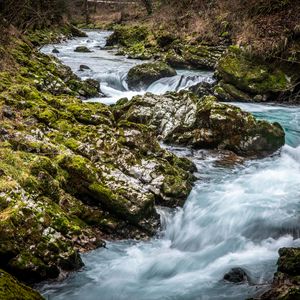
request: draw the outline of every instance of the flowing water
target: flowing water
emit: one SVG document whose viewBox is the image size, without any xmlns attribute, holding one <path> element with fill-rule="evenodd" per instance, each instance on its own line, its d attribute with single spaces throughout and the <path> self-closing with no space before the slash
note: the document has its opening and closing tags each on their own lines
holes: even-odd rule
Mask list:
<svg viewBox="0 0 300 300">
<path fill-rule="evenodd" d="M 71 67 L 76 74 L 83 79 L 92 78 L 101 81 L 101 89 L 106 97 L 90 99 L 90 101 L 100 101 L 107 104 L 111 104 L 124 97 L 130 98 L 138 94 L 143 94 L 146 92 L 151 92 L 157 94 L 162 94 L 168 91 L 178 91 L 196 84 L 204 80 L 208 81 L 212 81 L 212 72 L 206 71 L 177 70 L 177 76 L 169 78 L 164 78 L 155 82 L 144 91 L 129 91 L 126 81 L 126 77 L 129 70 L 136 65 L 147 62 L 145 61 L 128 59 L 123 56 L 115 56 L 116 50 L 108 51 L 102 48 L 105 46 L 107 38 L 112 32 L 90 31 L 87 38 L 79 38 L 67 41 L 67 42 L 55 45 L 49 45 L 42 48 L 42 52 L 49 54 L 55 48 L 60 52 L 54 55 L 67 65 Z M 87 53 L 79 53 L 74 51 L 77 46 L 85 46 L 93 52 Z M 80 65 L 87 65 L 90 69 L 79 71 Z"/>
<path fill-rule="evenodd" d="M 81 272 L 75 273 L 63 282 L 44 285 L 41 290 L 47 299 L 96 300 L 128 299 L 135 300 L 181 299 L 185 300 L 194 299 L 228 299 L 232 300 L 245 299 L 253 296 L 258 292 L 267 289 L 272 279 L 278 257 L 278 249 L 287 246 L 300 246 L 300 204 L 300 108 L 240 103 L 235 103 L 240 107 L 255 114 L 259 118 L 280 122 L 287 132 L 286 144 L 281 151 L 266 159 L 246 161 L 240 164 L 228 165 L 221 164 L 217 153 L 206 151 L 194 151 L 184 148 L 169 148 L 179 155 L 191 157 L 198 167 L 197 181 L 184 207 L 176 210 L 159 209 L 162 218 L 163 230 L 157 237 L 145 242 L 130 241 L 108 242 L 107 249 L 99 249 L 83 255 L 85 266 Z M 103 92 L 108 96 L 104 101 L 110 103 L 125 95 L 130 96 L 135 93 L 127 90 L 125 82 L 126 73 L 131 66 L 142 62 L 128 60 L 123 57 L 115 57 L 112 53 L 101 50 L 86 54 L 73 54 L 72 49 L 79 43 L 89 43 L 95 47 L 103 45 L 107 33 L 91 32 L 88 39 L 76 39 L 56 47 L 60 50 L 59 58 L 75 70 L 84 63 L 92 67 L 91 73 L 80 75 L 101 79 Z M 241 267 L 246 270 L 251 279 L 249 283 L 235 285 L 222 280 L 224 274 L 233 267 Z M 175 78 L 168 78 L 155 83 L 147 89 L 159 94 L 169 89 L 174 90 L 179 80 Z M 206 72 L 181 71 L 186 83 L 179 88 L 190 85 L 189 80 L 196 82 L 209 78 L 210 74 Z M 48 46 L 42 51 L 49 52 L 53 46 Z"/>
</svg>

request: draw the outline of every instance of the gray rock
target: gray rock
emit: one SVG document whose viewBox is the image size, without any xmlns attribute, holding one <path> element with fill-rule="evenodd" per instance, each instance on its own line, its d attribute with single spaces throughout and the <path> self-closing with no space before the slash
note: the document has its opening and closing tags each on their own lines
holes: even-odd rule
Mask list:
<svg viewBox="0 0 300 300">
<path fill-rule="evenodd" d="M 251 281 L 249 279 L 248 273 L 247 275 L 246 271 L 239 267 L 235 267 L 237 268 L 232 268 L 229 272 L 224 275 L 223 279 L 230 282 L 235 283 L 242 283 Z"/>
<path fill-rule="evenodd" d="M 87 70 L 91 70 L 89 69 L 91 68 L 86 65 L 80 65 L 79 70 L 82 71 Z"/>
<path fill-rule="evenodd" d="M 15 118 L 16 114 L 15 113 L 9 106 L 6 106 L 2 108 L 2 112 L 3 116 L 9 119 L 11 119 Z"/>
</svg>

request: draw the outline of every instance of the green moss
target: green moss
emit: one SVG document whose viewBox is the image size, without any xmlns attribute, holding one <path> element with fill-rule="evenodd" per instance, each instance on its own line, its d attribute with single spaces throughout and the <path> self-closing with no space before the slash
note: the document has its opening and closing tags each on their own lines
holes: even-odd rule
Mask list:
<svg viewBox="0 0 300 300">
<path fill-rule="evenodd" d="M 107 43 L 109 46 L 118 44 L 122 46 L 132 47 L 133 45 L 146 40 L 149 35 L 149 32 L 146 26 L 127 26 L 119 25 L 114 27 L 114 33 L 108 38 Z"/>
<path fill-rule="evenodd" d="M 234 46 L 229 48 L 228 52 L 220 60 L 217 68 L 220 76 L 225 82 L 233 85 L 239 89 L 248 92 L 256 94 L 263 94 L 271 92 L 275 92 L 286 91 L 291 87 L 291 83 L 287 75 L 281 69 L 269 65 L 244 53 L 240 48 Z"/>
<path fill-rule="evenodd" d="M 0 270 L 0 299 L 7 300 L 40 300 L 44 299 L 39 293 L 19 282 L 13 277 L 7 273 L 2 270 Z"/>
<path fill-rule="evenodd" d="M 95 170 L 92 166 L 88 159 L 85 158 L 79 155 L 65 155 L 63 156 L 59 156 L 58 159 L 58 164 L 66 170 L 70 174 L 70 178 L 68 179 L 76 178 L 76 176 L 79 178 L 84 178 L 85 180 L 93 182 L 96 178 L 97 174 Z"/>
<path fill-rule="evenodd" d="M 248 94 L 238 89 L 234 86 L 230 84 L 221 81 L 213 88 L 214 92 L 214 93 L 218 98 L 219 99 L 227 101 L 248 101 L 252 100 L 252 97 Z"/>
<path fill-rule="evenodd" d="M 294 276 L 300 276 L 300 248 L 280 248 L 279 253 L 280 257 L 278 261 L 278 271 Z"/>
<path fill-rule="evenodd" d="M 155 81 L 161 78 L 174 76 L 177 74 L 175 70 L 166 64 L 162 62 L 157 62 L 153 63 L 149 63 L 138 65 L 132 68 L 128 73 L 127 80 L 129 88 L 134 89 L 140 88 L 144 86 L 148 86 Z"/>
<path fill-rule="evenodd" d="M 46 108 L 45 110 L 39 113 L 38 112 L 37 118 L 43 122 L 47 123 L 45 124 L 50 124 L 55 122 L 57 120 L 57 116 L 55 112 L 51 109 Z"/>
</svg>

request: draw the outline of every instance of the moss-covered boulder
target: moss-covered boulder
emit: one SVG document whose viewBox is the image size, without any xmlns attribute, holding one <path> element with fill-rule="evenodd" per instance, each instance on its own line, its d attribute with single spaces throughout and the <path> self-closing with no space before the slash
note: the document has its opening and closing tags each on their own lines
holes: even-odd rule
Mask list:
<svg viewBox="0 0 300 300">
<path fill-rule="evenodd" d="M 279 251 L 278 270 L 280 272 L 285 273 L 292 276 L 300 275 L 300 248 L 281 248 Z"/>
<path fill-rule="evenodd" d="M 214 148 L 230 150 L 240 155 L 246 156 L 250 156 L 254 155 L 261 156 L 267 155 L 277 150 L 284 145 L 284 132 L 281 126 L 277 123 L 271 124 L 265 121 L 256 120 L 250 113 L 244 112 L 240 109 L 234 106 L 224 104 L 217 102 L 215 97 L 211 96 L 206 96 L 200 99 L 191 93 L 183 92 L 178 93 L 168 93 L 163 96 L 157 96 L 148 93 L 144 96 L 137 96 L 130 101 L 116 106 L 117 116 L 128 121 L 146 124 L 154 130 L 161 140 L 171 144 L 188 145 L 198 148 Z"/>
<path fill-rule="evenodd" d="M 13 277 L 4 271 L 0 269 L 0 299 L 3 300 L 40 300 L 44 299 L 39 293 L 28 287 L 18 281 Z"/>
<path fill-rule="evenodd" d="M 138 65 L 134 67 L 128 72 L 127 79 L 128 87 L 131 89 L 137 90 L 148 87 L 150 85 L 154 82 L 162 78 L 175 76 L 177 74 L 175 70 L 165 63 L 161 62 L 156 62 L 152 63 L 149 63 Z"/>
<path fill-rule="evenodd" d="M 259 97 L 258 95 L 254 96 L 252 96 L 248 93 L 241 90 L 240 90 L 233 85 L 225 82 L 221 80 L 219 83 L 212 88 L 212 93 L 221 101 L 231 101 L 248 102 L 258 100 L 262 101 L 267 98 L 263 96 Z"/>
<path fill-rule="evenodd" d="M 231 46 L 225 54 L 220 59 L 217 66 L 217 76 L 223 81 L 222 85 L 226 92 L 235 99 L 239 93 L 250 94 L 246 97 L 253 97 L 257 95 L 270 97 L 278 93 L 283 93 L 292 89 L 293 83 L 293 79 L 276 64 L 271 64 L 250 55 L 236 46 Z"/>
<path fill-rule="evenodd" d="M 271 289 L 262 295 L 257 298 L 266 300 L 268 299 L 291 300 L 300 299 L 300 248 L 281 248 L 279 251 L 278 267 L 278 271 L 275 273 Z"/>
<path fill-rule="evenodd" d="M 114 31 L 112 35 L 110 35 L 106 42 L 106 46 L 115 46 L 117 45 L 130 47 L 135 44 L 145 41 L 149 35 L 150 34 L 148 29 L 144 26 L 129 26 L 119 25 L 114 27 Z"/>
<path fill-rule="evenodd" d="M 150 31 L 146 26 L 140 26 L 136 25 L 132 26 L 128 25 L 118 25 L 114 27 L 114 31 L 112 35 L 107 39 L 106 47 L 111 47 L 115 46 L 119 47 L 119 52 L 118 50 L 117 55 L 125 55 L 133 59 L 139 59 L 144 60 L 151 59 L 155 54 L 158 50 L 155 44 L 153 35 Z"/>
<path fill-rule="evenodd" d="M 74 50 L 74 52 L 87 53 L 93 52 L 90 50 L 90 49 L 85 46 L 77 46 Z"/>
<path fill-rule="evenodd" d="M 213 93 L 214 88 L 216 84 L 213 81 L 212 83 L 210 82 L 203 81 L 199 83 L 190 87 L 189 90 L 190 91 L 197 95 L 200 98 L 204 97 L 202 96 L 212 95 Z"/>
<path fill-rule="evenodd" d="M 211 46 L 199 44 L 189 44 L 184 41 L 175 41 L 169 48 L 165 55 L 163 57 L 167 63 L 174 67 L 191 67 L 197 69 L 206 69 L 213 70 L 218 60 L 221 56 L 225 49 L 224 47 L 220 46 Z"/>
</svg>

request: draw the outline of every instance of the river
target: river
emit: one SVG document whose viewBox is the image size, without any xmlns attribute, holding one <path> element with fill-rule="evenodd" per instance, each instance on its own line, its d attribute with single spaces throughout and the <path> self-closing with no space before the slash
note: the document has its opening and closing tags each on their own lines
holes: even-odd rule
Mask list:
<svg viewBox="0 0 300 300">
<path fill-rule="evenodd" d="M 179 155 L 190 157 L 196 163 L 198 170 L 196 174 L 198 179 L 184 207 L 174 210 L 158 208 L 161 215 L 163 230 L 154 238 L 149 241 L 139 241 L 127 240 L 107 243 L 107 248 L 102 248 L 82 255 L 85 266 L 80 272 L 74 273 L 62 282 L 44 284 L 40 289 L 46 299 L 57 300 L 111 300 L 115 299 L 146 300 L 166 299 L 170 300 L 219 299 L 237 300 L 249 298 L 268 288 L 276 268 L 279 247 L 300 246 L 300 184 L 300 108 L 246 103 L 233 103 L 261 118 L 281 123 L 286 132 L 286 144 L 281 151 L 265 159 L 246 161 L 234 164 L 222 164 L 218 152 L 202 150 L 197 151 L 184 148 L 167 147 Z M 87 38 L 78 38 L 56 45 L 48 45 L 41 50 L 45 53 L 50 53 L 55 46 L 59 51 L 58 58 L 73 69 L 82 79 L 91 77 L 101 81 L 101 88 L 106 97 L 92 99 L 88 101 L 98 101 L 110 104 L 123 97 L 130 97 L 147 91 L 129 91 L 126 84 L 126 74 L 131 67 L 142 62 L 115 55 L 113 51 L 102 50 L 109 32 L 90 31 Z M 147 90 L 157 94 L 162 94 L 168 90 L 178 90 L 186 88 L 198 82 L 212 80 L 212 72 L 203 71 L 178 70 L 178 75 L 172 78 L 164 78 L 152 84 Z M 242 267 L 250 277 L 250 282 L 236 285 L 222 280 L 224 274 L 234 267 Z M 95 52 L 87 53 L 77 53 L 73 51 L 77 45 L 85 45 Z M 78 71 L 81 64 L 89 66 L 91 70 Z"/>
</svg>

